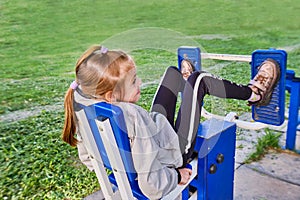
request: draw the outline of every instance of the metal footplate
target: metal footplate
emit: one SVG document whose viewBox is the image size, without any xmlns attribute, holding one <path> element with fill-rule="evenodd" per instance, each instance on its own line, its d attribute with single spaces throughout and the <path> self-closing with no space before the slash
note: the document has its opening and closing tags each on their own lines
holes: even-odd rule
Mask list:
<svg viewBox="0 0 300 200">
<path fill-rule="evenodd" d="M 178 48 L 178 66 L 181 71 L 181 64 L 184 59 L 189 60 L 194 66 L 197 71 L 201 70 L 201 52 L 199 47 L 182 46 Z"/>
<path fill-rule="evenodd" d="M 267 50 L 257 50 L 252 53 L 251 70 L 251 80 L 257 74 L 258 68 L 266 59 L 270 58 L 278 62 L 280 66 L 281 74 L 280 79 L 278 83 L 273 92 L 271 100 L 269 104 L 265 106 L 252 106 L 252 118 L 256 121 L 268 124 L 280 126 L 284 121 L 285 97 L 285 77 L 286 71 L 287 53 L 283 50 L 269 49 Z"/>
</svg>

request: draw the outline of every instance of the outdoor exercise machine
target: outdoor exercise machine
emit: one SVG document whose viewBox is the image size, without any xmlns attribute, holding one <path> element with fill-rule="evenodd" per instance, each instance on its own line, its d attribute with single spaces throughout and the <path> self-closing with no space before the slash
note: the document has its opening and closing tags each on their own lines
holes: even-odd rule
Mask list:
<svg viewBox="0 0 300 200">
<path fill-rule="evenodd" d="M 267 123 L 278 126 L 284 122 L 284 114 L 285 88 L 291 93 L 290 108 L 290 116 L 288 124 L 288 135 L 286 148 L 294 148 L 296 130 L 299 123 L 298 113 L 299 105 L 299 79 L 290 71 L 286 71 L 286 55 L 285 51 L 271 49 L 273 50 L 258 50 L 253 53 L 252 57 L 239 57 L 240 60 L 251 62 L 252 78 L 257 71 L 257 67 L 267 58 L 272 58 L 279 62 L 282 71 L 280 81 L 276 88 L 271 101 L 271 105 L 264 107 L 255 107 L 252 109 L 253 117 L 256 122 L 245 122 L 235 119 L 234 113 L 223 117 L 211 114 L 204 109 L 202 115 L 209 119 L 199 124 L 198 133 L 194 150 L 198 152 L 198 156 L 190 162 L 190 167 L 194 170 L 189 182 L 184 186 L 179 185 L 170 193 L 161 199 L 172 200 L 181 195 L 183 199 L 191 199 L 205 200 L 210 199 L 219 200 L 233 199 L 235 145 L 236 141 L 236 129 L 237 125 L 244 128 L 254 127 L 260 125 L 260 129 Z M 80 132 L 82 137 L 82 141 L 87 149 L 90 157 L 98 180 L 105 199 L 120 199 L 129 200 L 136 199 L 140 200 L 147 199 L 142 193 L 138 186 L 136 173 L 133 164 L 129 140 L 124 116 L 121 109 L 117 106 L 103 102 L 98 103 L 91 105 L 87 105 L 83 102 L 75 102 L 75 110 L 78 121 L 82 124 Z M 178 50 L 178 58 L 179 68 L 182 59 L 190 59 L 199 71 L 201 68 L 201 57 L 223 57 L 229 60 L 229 57 L 217 55 L 202 54 L 199 48 L 195 47 L 180 47 Z M 269 113 L 273 113 L 271 117 L 267 117 Z M 106 173 L 108 168 L 111 173 Z M 297 109 L 297 113 L 293 111 Z"/>
<path fill-rule="evenodd" d="M 238 127 L 251 130 L 258 130 L 264 128 L 269 128 L 277 130 L 283 130 L 287 125 L 286 134 L 286 144 L 284 148 L 295 151 L 299 151 L 295 149 L 296 139 L 296 132 L 300 130 L 298 127 L 300 123 L 299 111 L 300 105 L 300 78 L 295 76 L 295 71 L 286 69 L 287 61 L 287 53 L 283 50 L 272 49 L 262 50 L 255 50 L 251 56 L 245 55 L 218 54 L 208 53 L 202 53 L 199 47 L 180 47 L 178 50 L 178 64 L 179 68 L 183 59 L 189 59 L 194 65 L 197 70 L 201 70 L 201 59 L 211 59 L 231 61 L 248 62 L 251 67 L 251 79 L 255 76 L 261 63 L 268 58 L 275 60 L 280 64 L 281 75 L 280 80 L 273 92 L 271 101 L 269 105 L 257 107 L 258 106 L 252 106 L 252 117 L 255 122 L 243 121 L 236 118 L 236 113 L 232 112 L 225 116 L 216 115 L 208 112 L 203 108 L 202 116 L 209 119 L 213 118 L 232 121 L 236 123 Z M 285 102 L 286 90 L 290 95 L 288 114 L 285 114 Z"/>
<path fill-rule="evenodd" d="M 117 106 L 103 102 L 87 106 L 88 105 L 81 104 L 85 102 L 76 102 L 76 115 L 79 121 L 84 125 L 82 130 L 80 130 L 82 139 L 88 152 L 90 157 L 103 194 L 106 199 L 120 199 L 129 200 L 134 199 L 143 200 L 148 198 L 144 196 L 138 186 L 136 173 L 133 164 L 130 146 L 124 117 L 121 109 Z M 197 157 L 189 163 L 193 172 L 189 182 L 184 185 L 179 185 L 170 193 L 161 199 L 166 200 L 173 200 L 181 195 L 182 199 L 199 200 L 212 199 L 216 200 L 233 199 L 234 162 L 235 148 L 235 137 L 236 127 L 235 123 L 215 119 L 211 119 L 202 123 L 199 127 L 198 135 L 195 147 L 195 151 L 199 152 Z M 106 169 L 112 170 L 109 175 Z M 193 195 L 189 190 L 193 188 Z M 225 140 L 227 145 L 223 145 Z"/>
</svg>

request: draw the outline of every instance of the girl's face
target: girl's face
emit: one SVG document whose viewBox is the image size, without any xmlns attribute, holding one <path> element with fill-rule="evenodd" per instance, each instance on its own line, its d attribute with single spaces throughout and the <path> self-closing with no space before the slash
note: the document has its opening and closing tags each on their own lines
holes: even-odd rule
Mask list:
<svg viewBox="0 0 300 200">
<path fill-rule="evenodd" d="M 141 81 L 142 80 L 137 77 L 135 63 L 134 66 L 131 70 L 126 73 L 124 84 L 124 96 L 123 101 L 128 102 L 135 103 L 139 100 L 140 96 L 140 91 Z"/>
</svg>

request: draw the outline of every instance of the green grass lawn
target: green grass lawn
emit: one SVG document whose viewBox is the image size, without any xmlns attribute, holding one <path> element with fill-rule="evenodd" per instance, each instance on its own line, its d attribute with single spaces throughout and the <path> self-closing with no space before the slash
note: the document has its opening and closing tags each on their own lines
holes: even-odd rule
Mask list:
<svg viewBox="0 0 300 200">
<path fill-rule="evenodd" d="M 300 75 L 300 4 L 300 0 L 232 1 L 217 0 L 213 1 L 178 1 L 169 0 L 151 1 L 125 0 L 98 1 L 66 0 L 0 0 L 0 85 L 0 116 L 16 111 L 63 102 L 64 93 L 74 78 L 74 64 L 82 52 L 91 45 L 103 43 L 109 48 L 118 48 L 129 50 L 135 59 L 138 66 L 138 74 L 145 83 L 155 82 L 142 90 L 143 99 L 138 103 L 148 110 L 155 91 L 155 85 L 166 67 L 177 63 L 176 48 L 181 45 L 199 44 L 205 52 L 213 53 L 250 54 L 257 49 L 292 47 L 288 54 L 288 68 L 295 70 Z M 95 175 L 83 167 L 78 160 L 76 150 L 63 143 L 60 138 L 63 121 L 63 110 L 44 112 L 39 115 L 16 122 L 0 122 L 0 199 L 81 199 L 99 188 Z M 206 70 L 212 65 L 225 63 L 226 67 L 217 68 L 212 71 L 223 77 L 237 82 L 246 84 L 250 76 L 250 68 L 248 64 L 235 62 L 204 61 L 203 65 Z M 220 112 L 231 110 L 241 113 L 249 111 L 244 102 L 222 100 L 221 104 L 226 104 Z M 218 101 L 208 99 L 209 109 L 214 110 Z"/>
</svg>

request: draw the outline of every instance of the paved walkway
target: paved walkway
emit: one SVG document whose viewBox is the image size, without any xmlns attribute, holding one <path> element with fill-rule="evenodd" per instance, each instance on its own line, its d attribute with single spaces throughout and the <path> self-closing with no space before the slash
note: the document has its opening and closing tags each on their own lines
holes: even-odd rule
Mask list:
<svg viewBox="0 0 300 200">
<path fill-rule="evenodd" d="M 281 153 L 270 153 L 265 156 L 261 161 L 248 164 L 241 165 L 235 170 L 234 197 L 235 200 L 300 200 L 300 155 L 283 152 Z"/>
<path fill-rule="evenodd" d="M 254 151 L 255 145 L 257 142 L 257 138 L 262 136 L 265 132 L 261 131 L 252 131 L 242 130 L 239 137 L 238 135 L 236 145 L 243 148 L 236 148 L 236 157 L 234 189 L 234 199 L 237 200 L 300 200 L 300 154 L 283 150 L 279 152 L 270 152 L 263 157 L 260 161 L 247 164 L 243 164 L 243 162 L 250 153 Z M 300 132 L 297 132 L 296 147 L 300 151 Z M 284 132 L 280 141 L 280 145 L 284 147 L 286 134 Z"/>
</svg>

